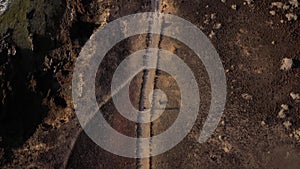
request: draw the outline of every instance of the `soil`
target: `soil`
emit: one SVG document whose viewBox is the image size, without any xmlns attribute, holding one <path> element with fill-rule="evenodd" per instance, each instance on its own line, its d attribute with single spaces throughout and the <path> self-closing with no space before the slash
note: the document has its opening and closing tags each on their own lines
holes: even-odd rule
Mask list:
<svg viewBox="0 0 300 169">
<path fill-rule="evenodd" d="M 171 38 L 154 35 L 152 43 L 147 42 L 149 35 L 134 36 L 122 41 L 109 51 L 99 67 L 95 92 L 99 102 L 104 103 L 101 109 L 110 125 L 118 131 L 132 137 L 145 137 L 144 133 L 137 132 L 139 128 L 151 127 L 147 134 L 156 135 L 165 131 L 174 121 L 179 108 L 178 87 L 174 79 L 164 72 L 153 71 L 156 76 L 154 86 L 165 91 L 170 98 L 167 111 L 160 118 L 149 125 L 140 126 L 127 120 L 118 113 L 110 99 L 110 83 L 114 71 L 124 58 L 138 50 L 149 47 L 157 47 L 176 53 L 193 71 L 199 86 L 201 105 L 196 123 L 191 131 L 183 141 L 168 152 L 148 159 L 130 159 L 114 155 L 100 148 L 83 132 L 75 115 L 71 96 L 72 74 L 76 60 L 83 46 L 94 32 L 108 23 L 120 17 L 141 12 L 153 11 L 150 0 L 121 0 L 79 1 L 71 0 L 55 1 L 15 0 L 4 14 L 0 15 L 0 140 L 0 168 L 168 168 L 262 168 L 281 169 L 285 168 L 296 169 L 300 164 L 300 100 L 292 97 L 300 93 L 300 23 L 297 16 L 300 16 L 300 8 L 296 0 L 277 2 L 270 0 L 261 1 L 255 0 L 240 1 L 236 0 L 217 1 L 205 0 L 161 0 L 159 12 L 174 14 L 187 20 L 199 27 L 211 40 L 218 52 L 223 63 L 227 80 L 227 102 L 221 122 L 212 137 L 203 144 L 196 142 L 210 107 L 210 84 L 208 76 L 202 63 L 187 46 Z M 139 109 L 141 103 L 144 72 L 140 72 L 131 83 L 130 94 L 132 104 Z M 289 59 L 289 68 L 281 69 L 285 59 Z M 120 148 L 127 146 L 121 143 Z"/>
</svg>

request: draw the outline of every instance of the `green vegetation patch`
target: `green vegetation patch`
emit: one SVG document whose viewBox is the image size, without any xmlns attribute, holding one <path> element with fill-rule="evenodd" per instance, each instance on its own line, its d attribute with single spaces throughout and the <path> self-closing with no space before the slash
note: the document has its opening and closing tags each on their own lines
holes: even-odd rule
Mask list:
<svg viewBox="0 0 300 169">
<path fill-rule="evenodd" d="M 2 15 L 0 17 L 0 36 L 1 36 L 6 33 L 10 29 L 14 30 L 13 31 L 13 39 L 18 46 L 25 49 L 30 49 L 31 44 L 28 38 L 29 34 L 27 27 L 28 27 L 27 14 L 28 10 L 30 7 L 30 0 L 14 0 L 7 11 Z"/>
</svg>

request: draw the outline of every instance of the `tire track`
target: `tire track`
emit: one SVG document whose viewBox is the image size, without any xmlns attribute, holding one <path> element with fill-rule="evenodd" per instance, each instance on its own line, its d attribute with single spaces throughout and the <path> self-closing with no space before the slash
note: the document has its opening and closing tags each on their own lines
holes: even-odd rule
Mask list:
<svg viewBox="0 0 300 169">
<path fill-rule="evenodd" d="M 154 90 L 156 87 L 156 83 L 158 73 L 157 69 L 153 70 L 144 70 L 143 75 L 143 79 L 141 91 L 139 107 L 140 111 L 142 111 L 145 109 L 151 109 L 150 114 L 151 112 L 150 118 L 151 122 L 154 112 L 154 104 L 156 100 Z M 148 65 L 156 65 L 156 68 L 158 67 L 159 59 L 159 53 L 157 53 L 155 58 L 150 60 L 148 56 L 150 47 L 157 48 L 159 49 L 161 44 L 162 36 L 158 35 L 148 34 L 146 41 L 147 48 L 146 53 L 144 57 L 144 64 L 147 68 Z M 137 153 L 145 152 L 149 154 L 149 158 L 140 159 L 139 157 L 137 160 L 137 169 L 152 169 L 151 144 L 151 139 L 149 143 L 149 148 L 144 149 L 138 141 L 137 143 Z M 152 122 L 148 124 L 137 124 L 137 134 L 138 138 L 144 138 L 148 137 L 149 138 L 153 136 L 152 128 L 153 124 Z M 157 12 L 157 14 L 162 11 L 161 6 L 161 0 L 152 0 L 151 2 L 152 12 Z M 150 14 L 150 18 L 148 24 L 149 24 L 149 28 L 148 32 L 152 32 L 153 29 L 158 29 L 163 31 L 162 23 L 157 24 L 161 27 L 157 28 L 153 27 L 153 20 L 154 16 Z"/>
<path fill-rule="evenodd" d="M 159 81 L 164 81 L 168 83 L 173 84 L 175 80 L 167 75 L 162 75 L 158 69 L 154 70 L 145 70 L 143 76 L 143 82 L 141 92 L 140 104 L 141 111 L 146 108 L 151 108 L 150 114 L 150 121 L 152 121 L 156 110 L 156 104 L 160 99 L 153 91 L 159 88 Z M 160 35 L 156 35 L 150 34 L 147 35 L 147 48 L 153 48 L 162 49 L 162 45 L 164 37 L 163 38 L 164 26 L 166 25 L 163 17 L 162 22 L 163 23 L 155 24 L 161 26 L 158 28 L 153 28 L 150 19 L 149 26 L 149 32 L 151 32 L 151 29 L 157 29 L 161 30 Z M 138 124 L 138 128 L 137 133 L 138 137 L 142 138 L 143 137 L 152 137 L 158 134 L 155 129 L 157 126 L 156 122 L 152 122 L 146 125 L 142 125 Z M 151 139 L 149 145 L 150 148 L 147 153 L 149 153 L 149 158 L 143 159 L 137 159 L 137 169 L 152 169 L 155 162 L 152 156 L 151 157 L 151 152 L 153 148 Z M 168 90 L 167 95 L 171 97 L 170 101 L 176 103 L 171 105 L 170 109 L 166 107 L 166 110 L 178 111 L 180 105 L 180 101 L 178 101 L 178 90 L 175 85 L 176 90 Z M 164 13 L 166 7 L 168 6 L 167 3 L 162 0 L 152 0 L 151 6 L 154 12 L 159 15 L 159 13 Z M 145 66 L 150 65 L 148 64 L 156 65 L 156 68 L 158 68 L 160 63 L 160 53 L 158 52 L 155 59 L 151 60 L 145 54 Z M 137 142 L 137 148 L 138 152 L 141 151 L 146 151 L 141 148 Z M 174 49 L 170 49 L 169 50 L 167 46 L 167 50 L 174 52 Z M 167 119 L 168 121 L 172 121 L 172 116 L 171 119 Z"/>
</svg>

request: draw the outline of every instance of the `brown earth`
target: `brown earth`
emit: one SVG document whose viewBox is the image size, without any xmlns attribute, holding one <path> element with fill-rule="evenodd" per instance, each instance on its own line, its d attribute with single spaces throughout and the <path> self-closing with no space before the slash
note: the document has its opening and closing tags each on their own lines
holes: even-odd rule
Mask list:
<svg viewBox="0 0 300 169">
<path fill-rule="evenodd" d="M 200 144 L 196 141 L 206 117 L 210 103 L 210 86 L 208 76 L 200 60 L 183 44 L 173 39 L 152 35 L 160 40 L 149 45 L 147 41 L 149 35 L 142 35 L 129 38 L 118 44 L 108 53 L 98 70 L 96 95 L 100 103 L 110 95 L 110 81 L 115 70 L 124 58 L 136 51 L 152 45 L 173 52 L 183 59 L 192 69 L 199 85 L 201 105 L 197 121 L 189 135 L 178 145 L 166 153 L 147 159 L 130 159 L 117 156 L 102 149 L 90 140 L 82 130 L 74 113 L 71 96 L 72 69 L 81 49 L 92 33 L 109 22 L 126 15 L 141 12 L 151 11 L 151 1 L 126 0 L 82 1 L 68 0 L 57 3 L 48 0 L 32 1 L 26 10 L 25 20 L 18 20 L 17 23 L 27 23 L 25 34 L 16 26 L 4 27 L 1 34 L 0 55 L 1 98 L 0 109 L 0 168 L 272 168 L 286 168 L 297 169 L 300 164 L 300 103 L 290 97 L 290 93 L 300 93 L 300 25 L 299 21 L 286 17 L 292 14 L 300 15 L 300 8 L 295 3 L 283 2 L 286 6 L 274 5 L 271 0 L 259 1 L 247 1 L 228 0 L 224 3 L 220 1 L 161 0 L 160 12 L 169 13 L 182 17 L 199 27 L 211 40 L 218 52 L 225 68 L 228 88 L 227 102 L 222 120 L 214 134 L 206 143 Z M 157 72 L 155 87 L 168 92 L 170 99 L 169 108 L 160 119 L 150 124 L 150 135 L 155 135 L 165 131 L 174 121 L 180 100 L 178 98 L 178 87 L 172 78 L 163 72 Z M 149 125 L 140 126 L 125 119 L 116 111 L 112 101 L 108 100 L 101 108 L 107 121 L 118 131 L 124 134 L 135 137 L 144 133 L 137 133 L 139 127 L 146 129 Z M 140 72 L 131 83 L 130 93 L 133 105 L 139 108 L 143 96 L 141 92 L 144 72 Z M 291 70 L 280 70 L 281 62 L 285 58 L 291 58 L 295 62 Z M 289 106 L 282 119 L 278 116 L 282 103 Z M 0 18 L 1 24 L 6 23 Z"/>
</svg>

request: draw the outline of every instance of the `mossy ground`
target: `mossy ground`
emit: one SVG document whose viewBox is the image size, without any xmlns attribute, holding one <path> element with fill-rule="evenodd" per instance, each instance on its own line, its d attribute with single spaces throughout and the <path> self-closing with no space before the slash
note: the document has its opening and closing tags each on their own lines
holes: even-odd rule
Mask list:
<svg viewBox="0 0 300 169">
<path fill-rule="evenodd" d="M 30 48 L 30 43 L 28 39 L 28 37 L 29 33 L 27 28 L 28 26 L 27 17 L 27 13 L 30 6 L 30 0 L 16 0 L 14 1 L 13 1 L 9 8 L 4 14 L 0 16 L 0 35 L 6 34 L 8 30 L 13 30 L 13 39 L 18 46 L 25 49 Z"/>
</svg>

